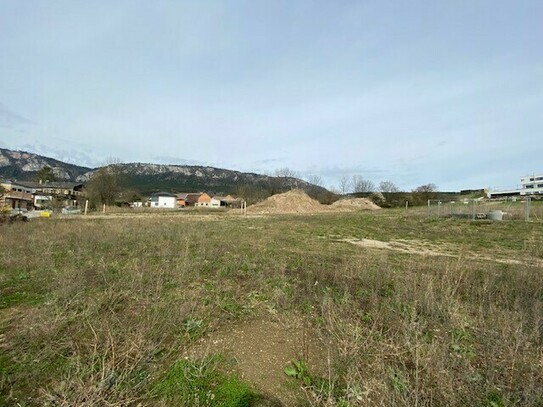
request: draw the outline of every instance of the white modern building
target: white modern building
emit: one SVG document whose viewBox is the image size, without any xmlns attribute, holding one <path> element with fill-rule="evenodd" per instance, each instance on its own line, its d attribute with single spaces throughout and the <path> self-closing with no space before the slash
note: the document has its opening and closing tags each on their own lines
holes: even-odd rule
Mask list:
<svg viewBox="0 0 543 407">
<path fill-rule="evenodd" d="M 151 195 L 149 199 L 150 207 L 158 209 L 175 209 L 177 206 L 177 196 L 174 194 L 166 192 L 159 192 Z"/>
<path fill-rule="evenodd" d="M 521 191 L 521 195 L 543 194 L 543 174 L 533 175 L 521 177 L 521 183 L 522 187 Z"/>
<path fill-rule="evenodd" d="M 543 195 L 543 174 L 534 174 L 532 175 L 528 175 L 521 177 L 521 183 L 519 186 L 503 188 L 496 188 L 489 190 L 488 195 L 489 198 L 504 196 L 522 196 L 539 195 Z"/>
</svg>

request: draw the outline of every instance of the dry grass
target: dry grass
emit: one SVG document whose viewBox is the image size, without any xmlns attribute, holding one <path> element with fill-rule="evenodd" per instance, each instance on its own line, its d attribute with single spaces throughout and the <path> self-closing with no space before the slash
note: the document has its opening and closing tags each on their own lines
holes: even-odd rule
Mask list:
<svg viewBox="0 0 543 407">
<path fill-rule="evenodd" d="M 543 258 L 543 229 L 541 223 L 475 223 L 403 217 L 401 211 L 248 218 L 220 216 L 204 222 L 199 216 L 175 216 L 121 217 L 61 220 L 52 219 L 0 226 L 0 404 L 84 406 L 168 405 L 174 399 L 180 405 L 193 405 L 195 398 L 176 400 L 175 389 L 190 389 L 218 405 L 208 389 L 226 388 L 214 379 L 198 388 L 198 380 L 177 387 L 164 385 L 179 371 L 179 362 L 196 341 L 206 340 L 210 332 L 244 323 L 265 310 L 284 319 L 303 320 L 328 343 L 328 374 L 312 374 L 310 363 L 307 383 L 290 378 L 292 387 L 304 386 L 307 405 L 532 406 L 543 405 L 543 269 L 537 264 L 502 264 L 468 257 L 465 253 L 476 252 L 487 258 L 504 251 L 514 258 Z M 436 257 L 359 247 L 337 240 L 353 238 L 366 238 L 386 241 L 411 237 L 458 247 L 457 257 Z M 251 383 L 256 393 L 267 394 L 265 385 Z M 235 371 L 218 363 L 217 370 Z M 202 373 L 201 378 L 222 377 Z"/>
</svg>

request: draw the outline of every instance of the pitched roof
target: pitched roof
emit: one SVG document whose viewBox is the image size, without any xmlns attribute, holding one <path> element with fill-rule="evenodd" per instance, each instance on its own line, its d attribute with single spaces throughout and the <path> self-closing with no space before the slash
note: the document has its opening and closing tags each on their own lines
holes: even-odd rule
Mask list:
<svg viewBox="0 0 543 407">
<path fill-rule="evenodd" d="M 165 197 L 177 197 L 177 195 L 169 192 L 167 192 L 161 191 L 163 192 L 159 192 L 153 193 L 152 192 L 151 197 L 160 197 L 158 196 Z"/>
<path fill-rule="evenodd" d="M 12 184 L 20 185 L 25 187 L 34 189 L 53 188 L 68 189 L 72 189 L 79 186 L 83 186 L 83 183 L 75 182 L 59 182 L 55 181 L 49 182 L 41 182 L 43 183 L 28 181 L 19 182 L 13 181 Z"/>
<path fill-rule="evenodd" d="M 186 194 L 186 200 L 192 202 L 197 202 L 199 198 L 202 194 L 203 193 L 190 193 Z"/>
</svg>

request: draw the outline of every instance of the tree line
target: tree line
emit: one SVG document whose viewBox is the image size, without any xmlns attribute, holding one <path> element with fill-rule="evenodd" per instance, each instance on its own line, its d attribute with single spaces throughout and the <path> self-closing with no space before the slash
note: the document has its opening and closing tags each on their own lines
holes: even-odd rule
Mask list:
<svg viewBox="0 0 543 407">
<path fill-rule="evenodd" d="M 403 206 L 407 200 L 411 206 L 425 204 L 428 199 L 436 199 L 438 192 L 437 186 L 432 183 L 421 185 L 409 191 L 403 190 L 390 180 L 382 181 L 377 184 L 370 180 L 358 174 L 341 176 L 337 187 L 325 188 L 322 177 L 316 174 L 310 174 L 304 178 L 310 185 L 305 187 L 306 191 L 310 196 L 324 204 L 330 204 L 344 196 L 368 197 L 381 206 L 388 207 Z M 141 199 L 141 195 L 136 189 L 126 187 L 119 160 L 115 159 L 110 159 L 107 164 L 94 172 L 85 186 L 86 193 L 92 208 L 101 205 L 114 205 L 120 202 L 127 202 Z M 288 183 L 289 180 L 302 178 L 299 173 L 287 167 L 283 167 L 268 175 L 267 181 L 252 185 L 238 185 L 231 192 L 244 199 L 250 204 L 257 202 L 279 193 L 285 192 L 292 188 L 293 183 Z M 37 173 L 36 178 L 42 182 L 58 180 L 50 167 L 44 167 Z"/>
</svg>

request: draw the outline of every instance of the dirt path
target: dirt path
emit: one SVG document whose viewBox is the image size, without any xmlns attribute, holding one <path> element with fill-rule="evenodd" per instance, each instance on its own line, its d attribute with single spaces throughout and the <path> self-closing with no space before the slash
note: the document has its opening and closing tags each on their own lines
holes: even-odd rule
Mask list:
<svg viewBox="0 0 543 407">
<path fill-rule="evenodd" d="M 186 357 L 193 357 L 200 358 L 207 355 L 219 353 L 234 361 L 233 370 L 244 380 L 250 383 L 262 392 L 277 399 L 279 405 L 298 405 L 296 401 L 305 398 L 300 386 L 300 382 L 286 376 L 283 369 L 291 364 L 291 360 L 300 360 L 303 356 L 311 372 L 321 375 L 325 375 L 328 369 L 328 351 L 313 329 L 305 327 L 300 323 L 289 323 L 271 315 L 262 315 L 251 320 L 222 327 L 204 338 L 187 352 Z"/>
<path fill-rule="evenodd" d="M 445 243 L 440 245 L 422 241 L 414 240 L 399 239 L 388 242 L 369 239 L 338 239 L 337 241 L 345 242 L 359 246 L 369 248 L 390 250 L 405 253 L 426 256 L 437 256 L 444 257 L 459 258 L 458 247 Z M 475 260 L 491 261 L 503 264 L 516 264 L 535 265 L 539 267 L 543 267 L 543 261 L 535 258 L 529 258 L 521 260 L 513 258 L 500 258 L 493 256 L 484 255 L 476 253 L 467 253 L 468 257 Z"/>
</svg>

